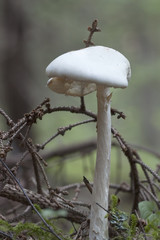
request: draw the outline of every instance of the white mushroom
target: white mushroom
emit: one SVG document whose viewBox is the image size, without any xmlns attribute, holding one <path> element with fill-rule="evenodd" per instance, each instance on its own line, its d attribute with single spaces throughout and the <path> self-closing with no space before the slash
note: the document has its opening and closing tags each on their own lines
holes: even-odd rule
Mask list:
<svg viewBox="0 0 160 240">
<path fill-rule="evenodd" d="M 93 46 L 91 47 L 66 53 L 53 60 L 46 69 L 46 73 L 50 78 L 48 82 L 48 87 L 55 92 L 73 96 L 83 96 L 97 90 L 98 111 L 97 118 L 97 154 L 96 165 L 93 188 L 90 221 L 90 229 L 89 240 L 104 240 L 108 239 L 108 234 L 107 219 L 105 218 L 106 212 L 95 203 L 100 204 L 103 208 L 108 209 L 109 180 L 110 166 L 111 138 L 111 118 L 110 103 L 111 95 L 109 89 L 110 87 L 119 88 L 124 88 L 128 86 L 128 81 L 131 75 L 130 62 L 120 53 L 113 49 L 101 46 Z"/>
</svg>

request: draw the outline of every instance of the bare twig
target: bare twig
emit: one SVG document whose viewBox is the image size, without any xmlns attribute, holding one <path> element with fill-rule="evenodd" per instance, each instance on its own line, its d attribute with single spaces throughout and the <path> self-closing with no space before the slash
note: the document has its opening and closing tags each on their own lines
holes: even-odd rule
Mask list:
<svg viewBox="0 0 160 240">
<path fill-rule="evenodd" d="M 156 203 L 158 207 L 159 209 L 160 207 L 160 202 L 153 193 L 148 190 L 147 187 L 143 186 L 145 185 L 140 183 L 140 187 L 149 194 L 149 195 Z"/>
<path fill-rule="evenodd" d="M 92 194 L 92 187 L 90 183 L 86 177 L 84 175 L 83 177 L 83 181 L 85 184 L 90 193 Z"/>
<path fill-rule="evenodd" d="M 143 233 L 145 240 L 147 240 L 147 239 L 144 228 L 142 224 L 138 214 L 136 210 L 135 209 L 135 213 L 137 217 L 138 221 L 138 222 L 140 225 L 140 227 Z"/>
<path fill-rule="evenodd" d="M 80 99 L 81 100 L 80 109 L 85 112 L 86 108 L 85 105 L 84 96 L 81 96 Z"/>
<path fill-rule="evenodd" d="M 88 47 L 93 45 L 95 44 L 91 41 L 94 33 L 96 32 L 100 32 L 101 31 L 98 27 L 97 29 L 98 21 L 96 20 L 95 19 L 92 23 L 92 27 L 88 27 L 88 31 L 90 32 L 89 36 L 87 40 L 84 40 L 84 42 L 87 48 Z"/>
<path fill-rule="evenodd" d="M 154 191 L 153 185 L 150 178 L 148 173 L 145 167 L 143 166 L 141 166 L 143 171 L 145 175 L 151 190 L 152 194 L 155 196 L 156 196 L 155 189 Z M 133 153 L 133 154 L 136 158 L 138 160 L 142 162 L 142 161 L 139 155 L 135 150 Z"/>
<path fill-rule="evenodd" d="M 147 169 L 155 178 L 159 183 L 160 181 L 160 176 L 148 166 L 143 162 L 137 159 L 134 159 L 134 162 L 137 163 Z"/>
<path fill-rule="evenodd" d="M 133 212 L 138 209 L 138 205 L 140 192 L 139 180 L 138 171 L 135 162 L 134 163 L 133 151 L 122 137 L 115 128 L 112 127 L 112 133 L 115 138 L 116 138 L 120 145 L 123 152 L 128 159 L 130 164 L 131 170 L 131 188 L 134 194 L 134 199 L 133 203 L 132 212 Z"/>
<path fill-rule="evenodd" d="M 54 139 L 58 136 L 60 135 L 64 136 L 65 132 L 71 130 L 71 129 L 80 125 L 82 125 L 88 123 L 95 122 L 95 119 L 91 119 L 83 121 L 73 124 L 68 125 L 70 126 L 61 127 L 59 128 L 57 133 L 50 138 L 44 143 L 42 145 L 38 145 L 36 146 L 40 149 L 44 149 L 45 146 Z"/>
<path fill-rule="evenodd" d="M 11 233 L 6 234 L 8 233 L 1 231 L 0 232 L 0 236 L 5 237 L 5 239 L 11 239 L 12 240 L 13 238 L 11 234 Z"/>
</svg>

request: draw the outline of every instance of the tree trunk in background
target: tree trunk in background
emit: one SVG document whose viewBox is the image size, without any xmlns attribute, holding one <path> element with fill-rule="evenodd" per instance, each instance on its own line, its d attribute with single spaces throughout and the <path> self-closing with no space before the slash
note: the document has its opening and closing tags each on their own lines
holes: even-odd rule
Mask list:
<svg viewBox="0 0 160 240">
<path fill-rule="evenodd" d="M 27 54 L 26 43 L 28 40 L 26 34 L 28 27 L 28 20 L 26 15 L 26 11 L 24 11 L 23 2 L 22 0 L 3 0 L 3 25 L 5 37 L 5 46 L 3 59 L 2 72 L 2 78 L 5 94 L 5 100 L 8 111 L 9 116 L 15 121 L 23 116 L 23 114 L 31 110 L 31 105 L 30 101 L 29 90 L 31 78 L 31 70 L 29 61 L 27 59 Z"/>
<path fill-rule="evenodd" d="M 31 101 L 30 91 L 32 78 L 32 73 L 30 63 L 27 58 L 28 58 L 27 47 L 27 43 L 29 40 L 26 34 L 29 28 L 29 24 L 25 9 L 24 8 L 24 1 L 20 0 L 4 0 L 2 5 L 3 9 L 3 24 L 5 44 L 4 43 L 5 48 L 3 52 L 2 78 L 5 100 L 6 105 L 4 109 L 13 120 L 16 121 L 20 118 L 22 118 L 24 113 L 31 111 L 33 107 L 33 103 Z M 30 184 L 28 180 L 33 172 L 30 167 L 23 167 L 19 173 L 19 174 L 23 175 L 23 180 L 27 180 L 25 186 Z M 19 141 L 18 143 L 14 145 L 13 154 L 21 151 L 21 146 Z M 28 166 L 32 166 L 32 164 L 29 160 Z M 33 139 L 33 135 L 31 131 L 30 135 Z"/>
</svg>

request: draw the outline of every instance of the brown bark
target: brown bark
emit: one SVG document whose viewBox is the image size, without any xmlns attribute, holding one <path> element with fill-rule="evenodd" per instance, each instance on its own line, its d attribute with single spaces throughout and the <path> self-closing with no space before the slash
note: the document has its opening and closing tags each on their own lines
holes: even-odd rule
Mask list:
<svg viewBox="0 0 160 240">
<path fill-rule="evenodd" d="M 26 34 L 29 27 L 28 22 L 26 11 L 24 11 L 23 1 L 19 0 L 3 0 L 3 22 L 5 45 L 2 69 L 2 78 L 4 89 L 5 95 L 5 102 L 8 108 L 8 111 L 12 119 L 15 121 L 20 118 L 23 114 L 31 109 L 30 105 L 29 88 L 30 85 L 29 82 L 31 79 L 31 68 L 28 60 L 26 44 L 28 40 Z"/>
</svg>

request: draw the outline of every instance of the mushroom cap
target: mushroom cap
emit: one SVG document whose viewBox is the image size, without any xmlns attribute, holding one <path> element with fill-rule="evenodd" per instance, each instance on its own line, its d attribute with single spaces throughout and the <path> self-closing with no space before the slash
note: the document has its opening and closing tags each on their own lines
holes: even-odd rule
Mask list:
<svg viewBox="0 0 160 240">
<path fill-rule="evenodd" d="M 50 89 L 58 93 L 63 93 L 67 95 L 78 96 L 82 96 L 87 94 L 96 90 L 97 85 L 101 84 L 107 87 L 124 88 L 128 86 L 128 81 L 131 76 L 131 70 L 129 61 L 122 54 L 115 50 L 107 47 L 99 46 L 90 47 L 66 53 L 58 57 L 51 62 L 46 69 L 46 73 L 50 79 L 49 79 L 47 84 Z"/>
</svg>

